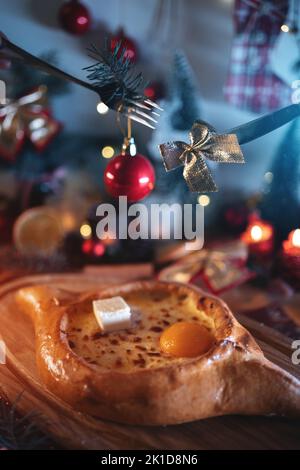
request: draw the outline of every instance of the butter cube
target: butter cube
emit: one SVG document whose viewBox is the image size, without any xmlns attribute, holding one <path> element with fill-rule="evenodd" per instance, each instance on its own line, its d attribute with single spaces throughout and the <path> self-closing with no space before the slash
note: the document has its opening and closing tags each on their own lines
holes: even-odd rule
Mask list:
<svg viewBox="0 0 300 470">
<path fill-rule="evenodd" d="M 131 324 L 131 313 L 129 305 L 125 302 L 123 298 L 119 296 L 110 298 L 97 300 L 93 301 L 93 310 L 97 321 L 101 328 L 103 332 L 110 332 L 118 330 L 130 328 Z"/>
</svg>

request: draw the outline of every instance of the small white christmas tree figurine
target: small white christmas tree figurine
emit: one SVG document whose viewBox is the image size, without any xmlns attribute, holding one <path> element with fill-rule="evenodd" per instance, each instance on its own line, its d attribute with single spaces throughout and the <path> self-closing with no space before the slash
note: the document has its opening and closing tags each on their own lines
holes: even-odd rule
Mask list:
<svg viewBox="0 0 300 470">
<path fill-rule="evenodd" d="M 195 120 L 201 118 L 201 99 L 197 90 L 195 77 L 192 69 L 183 51 L 177 50 L 174 55 L 172 68 L 169 80 L 169 87 L 170 91 L 168 99 L 160 103 L 164 110 L 159 120 L 159 125 L 156 130 L 152 133 L 152 137 L 148 145 L 149 150 L 155 159 L 161 162 L 161 158 L 158 149 L 160 143 L 167 140 L 184 140 L 188 131 L 189 131 Z"/>
<path fill-rule="evenodd" d="M 193 71 L 183 51 L 177 50 L 174 56 L 172 76 L 171 80 L 172 94 L 172 103 L 173 101 L 172 111 L 170 117 L 170 121 L 173 128 L 177 130 L 189 130 L 192 126 L 195 120 L 200 118 L 200 110 L 198 104 L 198 92 L 197 94 Z"/>
</svg>

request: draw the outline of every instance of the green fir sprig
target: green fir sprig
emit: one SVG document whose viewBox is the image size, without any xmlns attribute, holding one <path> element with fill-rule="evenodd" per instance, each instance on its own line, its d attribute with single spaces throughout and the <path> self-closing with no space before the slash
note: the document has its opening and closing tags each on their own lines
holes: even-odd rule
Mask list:
<svg viewBox="0 0 300 470">
<path fill-rule="evenodd" d="M 88 51 L 91 57 L 97 60 L 95 63 L 84 68 L 88 73 L 87 77 L 92 83 L 95 88 L 101 89 L 101 96 L 104 92 L 103 88 L 107 88 L 107 100 L 103 99 L 107 104 L 117 102 L 127 105 L 130 100 L 139 101 L 144 99 L 143 90 L 147 85 L 144 81 L 143 76 L 141 72 L 136 72 L 135 66 L 129 58 L 126 58 L 126 49 L 122 46 L 122 42 L 119 42 L 112 52 L 106 40 L 104 48 L 100 51 L 95 45 L 91 45 Z"/>
</svg>

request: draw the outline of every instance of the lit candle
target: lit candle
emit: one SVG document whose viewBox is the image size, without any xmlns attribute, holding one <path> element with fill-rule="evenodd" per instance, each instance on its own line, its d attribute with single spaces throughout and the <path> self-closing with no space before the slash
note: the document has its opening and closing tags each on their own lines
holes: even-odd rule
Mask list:
<svg viewBox="0 0 300 470">
<path fill-rule="evenodd" d="M 273 252 L 273 228 L 271 224 L 258 218 L 256 215 L 255 218 L 252 218 L 246 230 L 242 235 L 242 240 L 247 244 L 249 248 L 249 253 L 257 255 L 267 255 Z"/>
<path fill-rule="evenodd" d="M 281 262 L 281 274 L 288 278 L 289 281 L 296 285 L 299 284 L 300 276 L 300 229 L 298 228 L 290 232 L 287 240 L 284 241 L 282 245 Z"/>
<path fill-rule="evenodd" d="M 299 256 L 300 258 L 300 230 L 299 228 L 294 230 L 289 234 L 288 239 L 283 242 L 283 253 L 289 256 Z"/>
</svg>

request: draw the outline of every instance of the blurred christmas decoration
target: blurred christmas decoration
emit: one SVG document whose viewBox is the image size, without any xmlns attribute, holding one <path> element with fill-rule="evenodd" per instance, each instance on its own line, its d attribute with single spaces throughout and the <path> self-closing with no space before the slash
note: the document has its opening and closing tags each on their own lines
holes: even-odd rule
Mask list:
<svg viewBox="0 0 300 470">
<path fill-rule="evenodd" d="M 248 255 L 248 250 L 247 245 L 238 240 L 224 243 L 213 246 L 209 249 L 204 249 L 191 253 L 182 260 L 162 270 L 159 275 L 159 279 L 167 281 L 175 281 L 187 283 L 191 282 L 203 288 L 209 289 L 213 294 L 219 294 L 243 283 L 251 279 L 254 275 L 246 266 Z"/>
<path fill-rule="evenodd" d="M 96 213 L 97 204 L 90 208 L 89 214 L 86 219 L 81 225 L 76 236 L 74 232 L 68 235 L 65 245 L 67 252 L 69 252 L 71 243 L 73 247 L 72 256 L 74 259 L 74 252 L 79 254 L 78 261 L 84 264 L 105 264 L 110 263 L 115 264 L 131 262 L 136 263 L 146 261 L 153 261 L 155 242 L 159 244 L 159 240 L 154 241 L 152 240 L 137 239 L 135 240 L 118 238 L 119 224 L 119 217 L 117 217 L 116 224 L 116 232 L 110 232 L 110 228 L 104 226 L 101 233 L 98 225 L 101 219 Z M 135 216 L 131 217 L 123 212 L 118 212 L 121 208 L 116 201 L 115 207 L 116 213 L 119 213 L 120 217 L 126 217 L 128 225 Z M 115 204 L 112 199 L 111 204 Z"/>
<path fill-rule="evenodd" d="M 100 238 L 97 237 L 96 232 L 96 228 L 97 222 L 92 218 L 81 225 L 80 230 L 80 234 L 82 238 L 81 247 L 81 251 L 83 255 L 86 262 L 91 263 L 97 263 L 103 259 L 104 262 L 113 262 L 117 260 L 122 261 L 122 252 L 119 240 L 107 232 L 103 233 Z"/>
<path fill-rule="evenodd" d="M 272 71 L 270 58 L 275 41 L 279 34 L 288 12 L 288 0 L 269 0 L 265 1 L 259 0 L 235 0 L 234 13 L 235 36 L 233 40 L 229 72 L 224 90 L 227 101 L 236 106 L 257 112 L 261 112 L 281 107 L 290 103 L 290 87 L 277 77 Z"/>
<path fill-rule="evenodd" d="M 290 0 L 289 5 L 289 9 L 287 17 L 281 27 L 281 31 L 274 45 L 270 58 L 271 68 L 275 75 L 281 79 L 288 87 L 292 86 L 293 89 L 295 84 L 299 77 L 300 67 L 300 51 L 299 34 L 300 6 L 298 0 Z M 292 102 L 299 102 L 297 98 L 299 94 L 297 89 L 298 84 L 292 94 Z"/>
<path fill-rule="evenodd" d="M 109 162 L 104 173 L 104 181 L 107 192 L 114 197 L 127 196 L 128 200 L 132 202 L 138 201 L 144 198 L 153 190 L 155 182 L 155 175 L 153 167 L 148 159 L 142 155 L 137 153 L 134 157 L 127 153 L 118 155 Z"/>
<path fill-rule="evenodd" d="M 66 133 L 62 132 L 43 153 L 43 159 L 37 159 L 30 145 L 25 147 L 21 159 L 18 159 L 11 171 L 15 175 L 16 183 L 16 193 L 13 197 L 17 199 L 19 207 L 19 212 L 30 207 L 46 205 L 51 207 L 61 214 L 61 220 L 66 228 L 74 229 L 79 228 L 85 219 L 91 206 L 102 201 L 105 191 L 100 175 L 104 172 L 106 162 L 105 158 L 99 158 L 99 149 L 110 143 L 114 148 L 118 148 L 117 142 L 114 138 L 102 140 L 90 134 Z"/>
<path fill-rule="evenodd" d="M 64 233 L 59 214 L 52 209 L 44 206 L 43 206 L 25 210 L 17 219 L 15 222 L 13 230 L 13 237 L 14 243 L 19 253 L 27 257 L 43 257 L 43 256 L 47 257 L 57 251 L 61 244 L 64 236 Z"/>
<path fill-rule="evenodd" d="M 245 231 L 241 237 L 242 241 L 247 244 L 250 254 L 255 256 L 262 257 L 268 257 L 272 254 L 274 247 L 274 231 L 273 226 L 269 223 L 261 219 L 258 214 L 254 213 L 249 219 L 249 223 Z"/>
<path fill-rule="evenodd" d="M 14 162 L 18 153 L 23 149 L 27 139 L 33 143 L 33 147 L 38 151 L 44 151 L 53 139 L 61 129 L 61 124 L 54 119 L 51 115 L 51 111 L 48 104 L 48 98 L 52 96 L 67 93 L 69 89 L 65 82 L 54 77 L 46 74 L 37 69 L 33 69 L 21 61 L 13 59 L 10 63 L 10 67 L 0 70 L 0 79 L 7 83 L 7 89 L 6 91 L 9 102 L 0 111 L 0 156 L 7 161 Z M 55 52 L 48 52 L 42 56 L 51 63 L 57 63 L 57 58 Z"/>
<path fill-rule="evenodd" d="M 101 151 L 101 153 L 102 157 L 108 159 L 113 157 L 115 152 L 114 148 L 111 146 L 104 146 Z"/>
<path fill-rule="evenodd" d="M 108 193 L 115 198 L 122 196 L 127 196 L 129 202 L 135 202 L 144 198 L 153 190 L 155 182 L 155 174 L 153 166 L 147 158 L 137 152 L 135 141 L 132 135 L 132 125 L 130 115 L 127 119 L 127 130 L 126 135 L 121 127 L 124 137 L 122 148 L 122 153 L 109 161 L 104 173 L 104 181 L 105 187 Z"/>
<path fill-rule="evenodd" d="M 64 183 L 68 175 L 68 170 L 64 167 L 58 167 L 53 172 L 45 173 L 34 179 L 24 181 L 21 185 L 20 191 L 21 201 L 21 207 L 23 210 L 30 207 L 40 206 L 48 203 L 50 198 L 58 198 L 62 196 Z"/>
<path fill-rule="evenodd" d="M 289 256 L 294 256 L 299 257 L 299 261 L 300 259 L 300 229 L 298 228 L 294 230 L 289 234 L 288 239 L 283 242 L 283 249 L 285 254 Z"/>
<path fill-rule="evenodd" d="M 120 45 L 117 57 L 123 60 L 127 60 L 134 63 L 138 60 L 138 48 L 135 41 L 131 38 L 127 36 L 122 28 L 116 33 L 116 34 L 112 36 L 111 41 L 111 51 L 113 52 Z M 122 52 L 122 57 L 121 55 Z"/>
<path fill-rule="evenodd" d="M 191 202 L 196 202 L 196 197 L 191 193 L 182 177 L 182 172 L 180 168 L 174 170 L 174 171 L 166 173 L 161 162 L 161 157 L 158 148 L 161 142 L 175 140 L 182 141 L 186 139 L 187 131 L 189 131 L 194 121 L 200 118 L 200 104 L 201 100 L 195 86 L 195 82 L 192 70 L 188 63 L 187 59 L 182 51 L 176 51 L 174 55 L 172 68 L 167 85 L 167 87 L 170 93 L 166 100 L 161 103 L 164 110 L 160 118 L 158 128 L 153 132 L 148 147 L 151 154 L 155 160 L 155 168 L 157 180 L 157 185 L 156 192 L 160 194 L 161 198 L 165 197 L 169 200 L 172 193 L 172 200 L 182 203 Z M 175 129 L 174 124 L 177 126 Z"/>
<path fill-rule="evenodd" d="M 143 77 L 141 73 L 135 73 L 132 62 L 125 58 L 125 50 L 119 43 L 113 51 L 107 43 L 101 52 L 93 45 L 89 48 L 89 52 L 96 62 L 90 66 L 84 68 L 88 73 L 88 78 L 91 82 L 86 82 L 73 75 L 67 73 L 52 65 L 48 62 L 31 54 L 6 38 L 4 34 L 0 32 L 1 45 L 2 51 L 9 58 L 12 56 L 22 60 L 29 65 L 39 68 L 48 74 L 76 84 L 96 93 L 102 102 L 112 109 L 127 116 L 130 111 L 131 119 L 143 125 L 154 129 L 154 125 L 157 121 L 153 116 L 154 111 L 156 116 L 160 115 L 156 112 L 161 109 L 157 104 L 144 96 L 142 87 Z"/>
<path fill-rule="evenodd" d="M 85 240 L 82 244 L 82 253 L 92 258 L 101 258 L 105 253 L 105 246 L 101 241 L 97 240 L 89 239 L 90 240 Z"/>
<path fill-rule="evenodd" d="M 206 163 L 206 159 L 221 163 L 244 163 L 244 158 L 235 134 L 217 134 L 215 130 L 208 124 L 203 121 L 195 121 L 189 134 L 191 142 L 190 144 L 178 141 L 173 141 L 160 145 L 160 150 L 166 170 L 169 171 L 179 166 L 184 165 L 183 175 L 191 192 L 209 192 L 218 190 L 210 171 Z"/>
<path fill-rule="evenodd" d="M 300 168 L 299 159 L 300 137 L 300 119 L 296 119 L 288 129 L 275 157 L 270 170 L 271 177 L 270 182 L 267 186 L 267 191 L 259 207 L 263 218 L 270 221 L 274 226 L 276 230 L 276 236 L 279 241 L 287 237 L 288 233 L 293 229 L 299 225 L 300 210 L 299 191 L 299 184 Z"/>
<path fill-rule="evenodd" d="M 17 155 L 22 148 L 26 137 L 29 139 L 37 151 L 42 152 L 49 144 L 61 128 L 61 124 L 51 117 L 51 113 L 47 105 L 47 88 L 41 85 L 33 91 L 22 96 L 17 101 L 12 101 L 8 104 L 0 109 L 0 156 L 9 161 L 14 161 Z"/>
<path fill-rule="evenodd" d="M 199 101 L 195 99 L 196 95 L 196 91 L 195 80 L 193 72 L 185 55 L 183 52 L 178 50 L 174 53 L 173 74 L 171 86 L 171 90 L 173 103 L 172 109 L 170 111 L 170 119 L 172 127 L 176 130 L 187 130 L 191 128 L 194 121 L 200 117 Z"/>
<path fill-rule="evenodd" d="M 104 115 L 105 113 L 106 115 L 109 110 L 108 106 L 103 103 L 102 101 L 98 103 L 97 107 L 97 111 L 98 113 Z"/>
<path fill-rule="evenodd" d="M 183 175 L 191 191 L 200 192 L 216 191 L 217 187 L 214 182 L 206 162 L 206 158 L 216 163 L 243 163 L 244 160 L 240 145 L 248 143 L 277 129 L 300 116 L 300 106 L 297 104 L 293 104 L 262 116 L 258 118 L 229 130 L 222 134 L 218 134 L 211 125 L 203 121 L 196 120 L 189 135 L 190 137 L 190 145 L 182 141 L 173 140 L 159 146 L 166 170 L 168 171 L 178 167 L 184 165 Z"/>
<path fill-rule="evenodd" d="M 131 119 L 153 129 L 155 128 L 154 124 L 158 121 L 152 115 L 160 116 L 157 111 L 162 110 L 157 104 L 144 95 L 144 91 L 145 85 L 142 73 L 136 73 L 133 61 L 126 57 L 126 49 L 121 41 L 116 43 L 113 49 L 106 44 L 104 48 L 100 51 L 93 45 L 88 49 L 91 56 L 98 61 L 93 64 L 84 68 L 88 73 L 87 78 L 91 81 L 94 91 L 98 93 L 102 102 L 111 108 L 128 117 L 130 115 Z M 87 85 L 88 89 L 92 87 Z"/>
<path fill-rule="evenodd" d="M 85 239 L 90 239 L 92 235 L 92 229 L 90 225 L 86 222 L 85 222 L 81 225 L 80 230 L 80 232 L 81 236 Z"/>
<path fill-rule="evenodd" d="M 91 17 L 88 8 L 84 4 L 77 0 L 69 0 L 62 5 L 59 10 L 58 14 L 58 18 L 60 23 L 64 30 L 72 34 L 77 35 L 81 35 L 85 33 L 89 30 L 91 23 Z"/>
<path fill-rule="evenodd" d="M 287 240 L 284 241 L 282 245 L 282 250 L 280 254 L 280 264 L 279 268 L 282 276 L 290 282 L 294 287 L 299 288 L 300 286 L 300 229 L 298 228 L 289 233 Z"/>
<path fill-rule="evenodd" d="M 299 8 L 299 2 L 296 0 L 291 0 L 290 2 L 290 6 L 286 20 L 281 26 L 281 31 L 286 32 L 288 32 L 292 34 L 297 34 L 299 31 L 299 18 L 300 20 L 299 13 L 300 13 Z"/>
<path fill-rule="evenodd" d="M 165 85 L 162 81 L 153 81 L 146 86 L 144 90 L 144 95 L 148 98 L 153 101 L 159 101 L 165 98 L 166 94 Z"/>
</svg>

